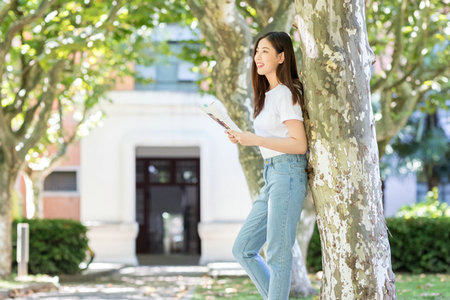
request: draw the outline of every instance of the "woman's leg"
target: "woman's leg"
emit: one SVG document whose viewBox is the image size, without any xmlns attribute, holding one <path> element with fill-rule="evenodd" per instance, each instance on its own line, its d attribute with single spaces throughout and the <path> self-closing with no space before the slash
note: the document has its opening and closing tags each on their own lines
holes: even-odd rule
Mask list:
<svg viewBox="0 0 450 300">
<path fill-rule="evenodd" d="M 266 240 L 267 216 L 267 205 L 268 199 L 266 191 L 266 185 L 261 190 L 258 198 L 254 201 L 253 206 L 233 245 L 233 254 L 236 259 L 246 271 L 264 300 L 267 299 L 270 277 L 269 270 L 266 263 L 259 253 L 260 250 Z"/>
<path fill-rule="evenodd" d="M 306 174 L 290 174 L 284 175 L 272 174 L 272 184 L 269 190 L 268 212 L 267 235 L 267 262 L 270 272 L 270 282 L 268 296 L 268 300 L 288 299 L 290 289 L 292 266 L 292 248 L 294 244 L 296 236 L 296 230 L 299 220 L 303 202 L 306 192 Z"/>
</svg>

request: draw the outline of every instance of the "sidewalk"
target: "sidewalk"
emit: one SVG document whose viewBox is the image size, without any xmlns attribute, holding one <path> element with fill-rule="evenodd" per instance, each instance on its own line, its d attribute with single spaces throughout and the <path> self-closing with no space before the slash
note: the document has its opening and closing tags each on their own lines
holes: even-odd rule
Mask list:
<svg viewBox="0 0 450 300">
<path fill-rule="evenodd" d="M 56 291 L 37 291 L 29 295 L 20 295 L 14 299 L 63 299 L 67 300 L 90 299 L 181 299 L 187 300 L 191 299 L 197 286 L 208 285 L 218 276 L 246 276 L 244 272 L 237 263 L 212 263 L 205 266 L 126 266 L 118 264 L 105 264 L 93 263 L 88 270 L 79 275 L 61 276 Z"/>
</svg>

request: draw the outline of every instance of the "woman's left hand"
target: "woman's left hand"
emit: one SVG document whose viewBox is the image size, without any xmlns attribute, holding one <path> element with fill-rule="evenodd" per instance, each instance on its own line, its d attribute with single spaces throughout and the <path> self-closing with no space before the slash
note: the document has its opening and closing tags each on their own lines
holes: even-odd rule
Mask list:
<svg viewBox="0 0 450 300">
<path fill-rule="evenodd" d="M 229 130 L 228 132 L 236 138 L 236 139 L 241 145 L 246 146 L 253 146 L 257 145 L 257 135 L 251 132 L 246 131 L 244 132 L 238 132 L 234 130 Z"/>
</svg>

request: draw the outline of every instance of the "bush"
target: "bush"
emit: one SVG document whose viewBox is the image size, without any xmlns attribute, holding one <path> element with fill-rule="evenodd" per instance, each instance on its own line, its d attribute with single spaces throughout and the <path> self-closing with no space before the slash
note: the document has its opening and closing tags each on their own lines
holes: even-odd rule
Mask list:
<svg viewBox="0 0 450 300">
<path fill-rule="evenodd" d="M 394 271 L 418 273 L 426 272 L 429 273 L 450 273 L 450 218 L 446 217 L 433 218 L 421 217 L 407 219 L 403 218 L 387 218 L 386 221 L 390 233 L 388 236 L 391 248 L 392 266 Z M 310 271 L 317 271 L 322 269 L 321 262 L 321 253 L 319 233 L 316 226 L 308 248 L 307 266 Z"/>
<path fill-rule="evenodd" d="M 30 242 L 29 249 L 29 273 L 34 274 L 47 274 L 51 275 L 64 274 L 72 274 L 80 272 L 79 265 L 85 258 L 88 247 L 88 240 L 86 234 L 87 228 L 78 221 L 61 219 L 32 219 L 28 220 L 15 220 L 13 223 L 12 245 L 13 243 L 13 267 L 17 267 L 16 259 L 17 227 L 17 223 L 29 223 Z"/>
<path fill-rule="evenodd" d="M 426 196 L 423 201 L 410 205 L 406 205 L 402 206 L 400 210 L 396 213 L 396 217 L 410 218 L 421 217 L 428 217 L 432 218 L 443 217 L 450 217 L 450 208 L 448 204 L 439 200 L 439 195 L 437 187 L 433 187 L 433 189 L 427 192 Z"/>
<path fill-rule="evenodd" d="M 392 261 L 393 269 L 397 271 L 403 271 L 417 273 L 427 272 L 432 273 L 446 273 L 450 272 L 450 218 L 443 217 L 439 218 L 431 218 L 422 217 L 418 218 L 411 218 L 407 219 L 399 218 L 391 218 L 387 220 L 390 233 L 389 239 L 391 247 Z"/>
</svg>

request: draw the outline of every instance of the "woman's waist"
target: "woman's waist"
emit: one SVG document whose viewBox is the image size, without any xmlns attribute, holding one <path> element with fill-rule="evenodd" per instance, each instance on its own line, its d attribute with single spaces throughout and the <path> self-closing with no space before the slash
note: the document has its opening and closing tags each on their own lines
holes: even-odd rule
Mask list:
<svg viewBox="0 0 450 300">
<path fill-rule="evenodd" d="M 296 162 L 294 161 L 301 162 L 307 162 L 306 154 L 288 154 L 285 153 L 281 154 L 266 158 L 264 158 L 264 163 L 267 164 L 273 163 L 290 162 Z"/>
</svg>

